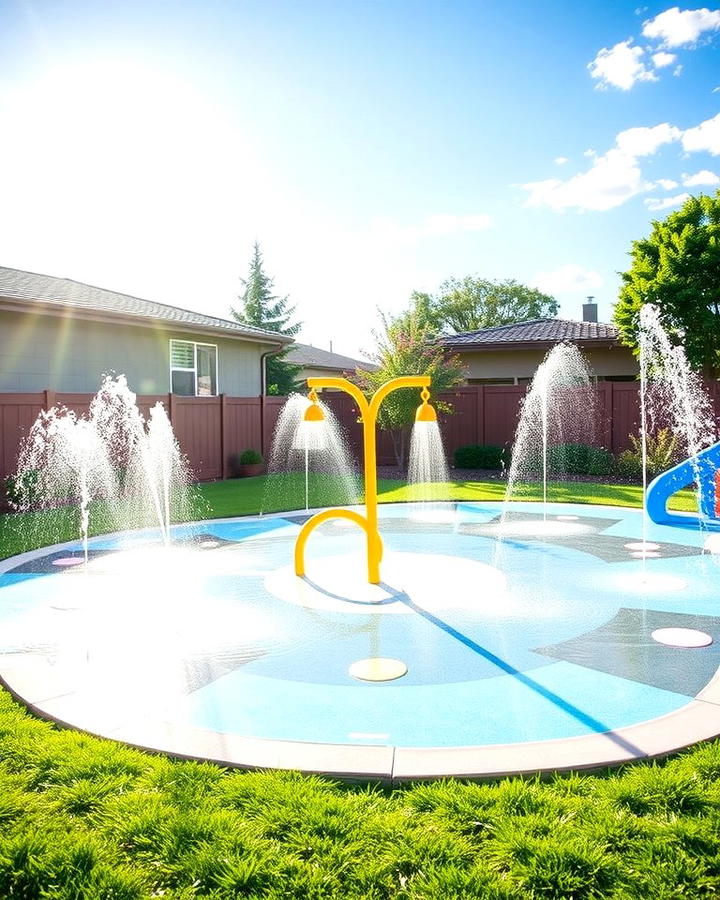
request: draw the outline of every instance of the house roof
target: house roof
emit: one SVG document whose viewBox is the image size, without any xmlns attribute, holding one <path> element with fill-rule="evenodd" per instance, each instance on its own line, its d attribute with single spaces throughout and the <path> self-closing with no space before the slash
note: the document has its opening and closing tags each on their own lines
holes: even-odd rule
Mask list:
<svg viewBox="0 0 720 900">
<path fill-rule="evenodd" d="M 182 330 L 209 331 L 235 337 L 276 344 L 289 344 L 292 339 L 284 335 L 240 323 L 97 287 L 70 279 L 44 275 L 0 266 L 0 302 L 4 306 L 25 306 L 29 303 L 52 312 L 72 310 L 86 318 L 119 318 L 149 325 L 159 322 Z"/>
<path fill-rule="evenodd" d="M 354 371 L 358 368 L 371 369 L 375 368 L 372 363 L 335 353 L 319 348 L 295 342 L 285 357 L 288 362 L 308 368 L 322 368 L 340 371 Z"/>
<path fill-rule="evenodd" d="M 542 318 L 486 328 L 452 335 L 443 335 L 440 339 L 444 346 L 459 350 L 472 348 L 501 349 L 522 346 L 537 346 L 554 344 L 564 341 L 587 343 L 599 342 L 606 344 L 615 344 L 618 340 L 618 332 L 616 327 L 609 324 L 552 318 Z"/>
</svg>

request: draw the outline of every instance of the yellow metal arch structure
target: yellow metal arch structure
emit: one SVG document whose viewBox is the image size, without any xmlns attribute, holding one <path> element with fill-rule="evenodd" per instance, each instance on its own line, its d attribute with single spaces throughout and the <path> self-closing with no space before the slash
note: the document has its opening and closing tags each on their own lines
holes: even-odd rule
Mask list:
<svg viewBox="0 0 720 900">
<path fill-rule="evenodd" d="M 368 582 L 375 584 L 380 583 L 380 565 L 383 550 L 378 526 L 376 426 L 377 414 L 380 406 L 389 393 L 400 388 L 429 388 L 430 376 L 404 376 L 388 381 L 377 390 L 369 402 L 357 386 L 343 378 L 310 378 L 306 381 L 311 389 L 332 388 L 342 390 L 352 396 L 360 410 L 363 429 L 364 469 L 365 477 L 365 514 L 339 508 L 328 509 L 315 515 L 304 524 L 296 541 L 295 550 L 295 571 L 297 576 L 305 576 L 304 552 L 307 541 L 312 531 L 320 524 L 334 518 L 343 518 L 353 522 L 366 532 Z"/>
</svg>

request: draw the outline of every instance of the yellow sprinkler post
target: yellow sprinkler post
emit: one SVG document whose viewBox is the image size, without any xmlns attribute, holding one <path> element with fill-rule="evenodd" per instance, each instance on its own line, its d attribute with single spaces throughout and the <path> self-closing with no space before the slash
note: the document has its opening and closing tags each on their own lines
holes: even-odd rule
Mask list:
<svg viewBox="0 0 720 900">
<path fill-rule="evenodd" d="M 295 548 L 295 571 L 297 576 L 305 576 L 304 552 L 305 545 L 311 532 L 321 523 L 333 518 L 343 518 L 353 522 L 366 532 L 368 581 L 373 584 L 380 583 L 380 566 L 383 550 L 378 526 L 377 497 L 376 419 L 380 405 L 388 394 L 400 388 L 423 388 L 422 403 L 416 415 L 416 421 L 436 421 L 435 409 L 428 404 L 430 376 L 405 376 L 389 380 L 375 392 L 369 402 L 357 386 L 343 378 L 310 378 L 306 381 L 311 389 L 310 398 L 312 403 L 305 412 L 305 421 L 321 421 L 324 417 L 318 404 L 315 389 L 330 388 L 342 390 L 352 396 L 360 409 L 363 434 L 366 512 L 364 516 L 358 512 L 336 508 L 326 510 L 315 515 L 304 524 L 297 538 Z"/>
</svg>

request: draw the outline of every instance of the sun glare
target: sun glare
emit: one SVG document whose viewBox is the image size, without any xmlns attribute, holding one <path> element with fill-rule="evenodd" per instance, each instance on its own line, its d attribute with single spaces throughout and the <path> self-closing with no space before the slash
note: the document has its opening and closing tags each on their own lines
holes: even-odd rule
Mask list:
<svg viewBox="0 0 720 900">
<path fill-rule="evenodd" d="M 250 149 L 238 114 L 176 73 L 138 62 L 97 61 L 54 66 L 32 80 L 0 88 L 0 117 L 14 140 L 0 143 L 0 188 L 4 208 L 12 213 L 0 227 L 0 240 L 11 254 L 14 246 L 19 258 L 31 235 L 34 255 L 48 271 L 131 292 L 122 260 L 131 257 L 135 282 L 161 285 L 184 252 L 205 255 L 236 231 L 238 208 L 248 213 L 259 203 L 263 188 L 262 167 Z M 117 281 L 108 278 L 107 271 L 118 271 Z"/>
</svg>

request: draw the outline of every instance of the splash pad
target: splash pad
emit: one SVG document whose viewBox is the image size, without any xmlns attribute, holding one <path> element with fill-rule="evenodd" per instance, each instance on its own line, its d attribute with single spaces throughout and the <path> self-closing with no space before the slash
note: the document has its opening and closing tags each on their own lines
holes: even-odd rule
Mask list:
<svg viewBox="0 0 720 900">
<path fill-rule="evenodd" d="M 373 420 L 378 403 L 362 405 L 367 507 L 311 511 L 147 529 L 51 547 L 6 561 L 0 568 L 0 678 L 39 715 L 146 748 L 239 766 L 288 768 L 389 782 L 448 775 L 477 776 L 596 767 L 661 754 L 720 733 L 720 619 L 715 616 L 716 555 L 703 531 L 650 522 L 637 510 L 552 503 L 543 490 L 543 503 L 457 503 L 376 505 Z M 548 470 L 549 389 L 544 386 L 537 418 L 543 438 L 542 469 Z M 416 419 L 437 428 L 426 394 Z M 311 425 L 323 420 L 312 401 L 303 418 Z M 304 446 L 307 485 L 309 441 Z"/>
<path fill-rule="evenodd" d="M 54 566 L 55 561 L 82 555 L 82 544 L 50 548 L 4 562 L 1 578 L 0 674 L 9 688 L 39 714 L 101 735 L 166 752 L 244 766 L 281 767 L 388 781 L 447 775 L 476 776 L 600 766 L 664 753 L 720 732 L 720 624 L 713 585 L 717 558 L 702 553 L 701 535 L 654 524 L 649 531 L 658 553 L 644 579 L 628 547 L 642 535 L 640 511 L 549 503 L 545 521 L 536 503 L 514 505 L 515 537 L 504 536 L 498 557 L 499 503 L 445 503 L 442 521 L 418 521 L 414 504 L 380 506 L 378 524 L 385 548 L 382 582 L 369 585 L 357 531 L 340 520 L 321 523 L 303 580 L 293 575 L 293 546 L 308 516 L 306 511 L 174 527 L 169 548 L 157 531 L 90 539 L 88 567 Z M 660 643 L 653 634 L 666 629 L 700 632 L 714 641 L 694 649 Z"/>
</svg>

